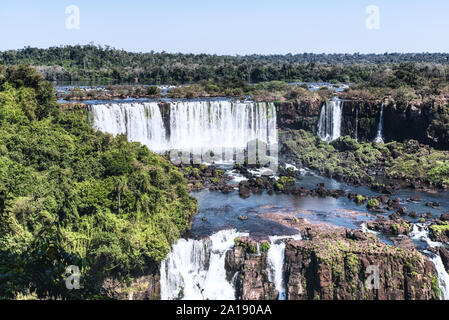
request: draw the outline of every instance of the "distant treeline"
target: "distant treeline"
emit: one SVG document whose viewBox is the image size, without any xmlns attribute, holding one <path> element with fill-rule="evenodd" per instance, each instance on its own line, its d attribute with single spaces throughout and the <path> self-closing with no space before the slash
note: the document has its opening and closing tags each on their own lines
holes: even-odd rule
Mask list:
<svg viewBox="0 0 449 320">
<path fill-rule="evenodd" d="M 107 83 L 175 84 L 195 83 L 202 80 L 211 81 L 232 81 L 261 82 L 278 80 L 283 81 L 302 81 L 307 82 L 318 81 L 341 82 L 367 82 L 372 80 L 375 76 L 397 68 L 409 70 L 413 67 L 422 78 L 437 78 L 446 77 L 449 64 L 449 54 L 439 53 L 401 54 L 397 53 L 375 54 L 314 54 L 310 53 L 278 55 L 218 56 L 219 55 L 168 53 L 163 52 L 135 53 L 115 49 L 108 46 L 104 47 L 92 45 L 65 46 L 42 49 L 27 47 L 23 49 L 0 52 L 0 62 L 7 66 L 28 63 L 36 67 L 48 80 L 57 81 Z"/>
</svg>

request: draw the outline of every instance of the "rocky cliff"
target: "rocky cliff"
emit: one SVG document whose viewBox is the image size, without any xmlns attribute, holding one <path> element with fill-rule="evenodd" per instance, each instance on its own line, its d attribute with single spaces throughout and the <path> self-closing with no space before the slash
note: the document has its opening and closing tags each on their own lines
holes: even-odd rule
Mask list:
<svg viewBox="0 0 449 320">
<path fill-rule="evenodd" d="M 283 129 L 289 128 L 290 129 L 303 129 L 307 131 L 317 132 L 317 123 L 324 100 L 317 98 L 308 98 L 301 100 L 276 103 L 277 119 L 278 128 Z"/>
<path fill-rule="evenodd" d="M 256 244 L 253 240 L 245 238 L 239 238 L 236 242 L 234 249 L 227 252 L 225 262 L 225 267 L 228 281 L 234 281 L 236 292 L 236 298 L 240 300 L 277 300 L 278 294 L 273 283 L 269 281 L 267 263 L 267 251 L 257 253 Z"/>
<path fill-rule="evenodd" d="M 341 134 L 356 137 L 361 141 L 372 141 L 376 136 L 379 119 L 381 103 L 385 102 L 384 111 L 384 137 L 386 141 L 400 141 L 412 139 L 437 148 L 444 149 L 449 149 L 449 130 L 447 126 L 449 119 L 449 107 L 446 101 L 413 101 L 408 104 L 387 99 L 383 100 L 344 100 L 342 121 Z M 305 98 L 304 100 L 298 99 L 297 101 L 281 102 L 276 104 L 278 115 L 278 129 L 302 129 L 316 133 L 320 113 L 324 100 L 320 99 Z"/>
<path fill-rule="evenodd" d="M 112 278 L 108 278 L 103 281 L 101 285 L 101 291 L 104 296 L 112 299 L 123 300 L 160 300 L 160 276 L 156 271 L 155 274 L 145 275 L 124 281 Z"/>
<path fill-rule="evenodd" d="M 283 269 L 286 297 L 290 300 L 309 300 L 313 299 L 332 300 L 360 299 L 367 300 L 421 300 L 434 299 L 436 294 L 434 278 L 436 273 L 433 263 L 414 249 L 404 249 L 384 244 L 373 235 L 357 231 L 353 231 L 341 228 L 330 230 L 319 230 L 315 228 L 302 230 L 308 238 L 302 241 L 298 241 L 290 239 L 285 240 L 285 260 Z M 237 272 L 236 280 L 238 296 L 242 300 L 255 299 L 268 299 L 276 297 L 277 293 L 272 284 L 268 281 L 267 270 L 267 254 L 263 252 L 257 255 L 247 250 L 255 245 L 252 239 L 239 239 L 234 249 L 228 252 L 226 259 L 226 269 L 230 277 Z M 378 283 L 373 276 L 378 272 Z"/>
</svg>

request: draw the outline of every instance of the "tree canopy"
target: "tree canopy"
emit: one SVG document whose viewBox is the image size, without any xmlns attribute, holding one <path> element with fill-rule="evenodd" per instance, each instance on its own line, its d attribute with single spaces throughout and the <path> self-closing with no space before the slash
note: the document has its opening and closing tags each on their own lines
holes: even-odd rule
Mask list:
<svg viewBox="0 0 449 320">
<path fill-rule="evenodd" d="M 441 53 L 402 54 L 398 53 L 372 54 L 314 54 L 310 53 L 279 55 L 222 56 L 203 54 L 187 54 L 159 52 L 137 53 L 114 49 L 108 46 L 104 47 L 92 45 L 63 46 L 43 49 L 27 47 L 23 49 L 0 52 L 0 61 L 9 66 L 26 62 L 37 67 L 47 80 L 58 81 L 102 83 L 109 84 L 131 83 L 152 84 L 176 84 L 195 83 L 202 80 L 209 81 L 241 81 L 250 82 L 281 81 L 302 81 L 306 82 L 321 81 L 355 82 L 370 81 L 375 74 L 389 73 L 394 66 L 419 64 L 419 72 L 424 76 L 441 76 L 440 71 L 448 72 L 449 54 Z M 405 73 L 401 76 L 406 79 L 409 75 Z"/>
</svg>

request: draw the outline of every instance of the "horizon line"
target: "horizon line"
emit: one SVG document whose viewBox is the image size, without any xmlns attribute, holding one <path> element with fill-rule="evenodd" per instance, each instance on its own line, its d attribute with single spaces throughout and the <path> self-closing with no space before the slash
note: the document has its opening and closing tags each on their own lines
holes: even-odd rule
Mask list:
<svg viewBox="0 0 449 320">
<path fill-rule="evenodd" d="M 166 50 L 158 51 L 153 50 L 147 51 L 138 51 L 130 49 L 118 48 L 105 44 L 96 44 L 91 42 L 86 44 L 66 44 L 54 45 L 47 47 L 25 46 L 20 48 L 8 49 L 2 49 L 0 52 L 17 51 L 28 49 L 48 50 L 54 48 L 76 47 L 78 46 L 83 47 L 92 46 L 104 49 L 107 47 L 112 50 L 121 51 L 138 54 L 163 54 L 161 53 L 170 54 L 195 55 L 229 56 L 234 57 L 241 57 L 258 55 L 261 56 L 273 56 L 304 55 L 304 54 L 319 55 L 379 55 L 377 56 L 386 55 L 398 54 L 411 55 L 438 54 L 445 55 L 449 55 L 449 52 L 430 52 L 426 51 L 418 52 L 400 52 L 396 51 L 392 52 L 384 52 L 380 53 L 370 52 L 365 53 L 357 51 L 351 52 L 306 52 L 308 51 L 293 53 L 294 52 L 280 53 L 256 53 L 234 54 L 207 53 L 203 52 L 198 53 L 174 51 L 164 51 Z"/>
</svg>

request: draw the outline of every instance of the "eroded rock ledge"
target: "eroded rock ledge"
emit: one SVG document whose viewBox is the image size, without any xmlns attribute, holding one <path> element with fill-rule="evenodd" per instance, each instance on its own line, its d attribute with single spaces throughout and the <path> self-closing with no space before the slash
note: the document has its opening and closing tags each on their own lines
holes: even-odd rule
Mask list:
<svg viewBox="0 0 449 320">
<path fill-rule="evenodd" d="M 301 241 L 290 239 L 285 240 L 285 259 L 283 268 L 286 296 L 288 300 L 309 300 L 313 299 L 336 300 L 360 299 L 365 300 L 427 300 L 436 298 L 435 278 L 436 272 L 433 263 L 426 258 L 415 249 L 404 249 L 384 244 L 372 234 L 341 228 L 322 229 L 312 225 L 306 226 L 297 221 L 296 226 L 303 225 L 299 229 L 306 239 Z M 225 266 L 229 278 L 238 273 L 234 278 L 236 285 L 238 299 L 248 300 L 277 298 L 278 293 L 268 278 L 267 267 L 267 252 L 254 253 L 254 240 L 247 238 L 239 238 L 236 242 L 235 248 L 227 253 Z M 375 266 L 379 272 L 379 284 L 378 289 L 371 289 L 367 287 L 367 280 L 370 276 L 369 269 Z"/>
</svg>

